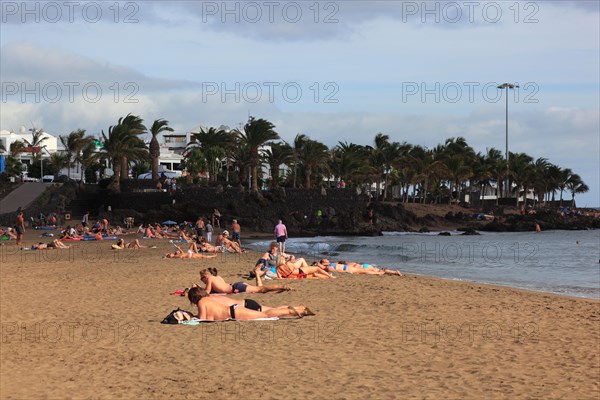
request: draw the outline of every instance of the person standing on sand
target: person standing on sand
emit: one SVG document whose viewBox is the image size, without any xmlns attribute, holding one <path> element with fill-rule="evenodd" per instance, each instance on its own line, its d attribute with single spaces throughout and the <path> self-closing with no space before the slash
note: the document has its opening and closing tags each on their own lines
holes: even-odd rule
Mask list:
<svg viewBox="0 0 600 400">
<path fill-rule="evenodd" d="M 14 225 L 16 236 L 16 243 L 18 247 L 22 244 L 22 240 L 25 229 L 23 213 L 24 212 L 20 211 L 17 216 L 16 220 L 15 221 L 15 227 Z"/>
<path fill-rule="evenodd" d="M 241 247 L 242 249 L 240 236 L 241 234 L 241 227 L 236 219 L 234 219 L 233 221 L 232 219 L 232 224 L 231 228 L 232 230 L 232 234 L 231 239 L 236 242 L 239 246 L 241 250 Z"/>
<path fill-rule="evenodd" d="M 286 226 L 283 224 L 281 219 L 280 219 L 275 227 L 274 231 L 274 235 L 279 246 L 279 249 L 280 253 L 285 253 L 285 242 L 288 238 L 288 234 Z"/>
<path fill-rule="evenodd" d="M 83 228 L 85 229 L 88 226 L 89 222 L 89 211 L 86 211 L 84 215 L 83 216 L 81 223 Z"/>
<path fill-rule="evenodd" d="M 214 209 L 214 211 L 212 217 L 212 223 L 213 227 L 217 227 L 221 228 L 220 222 L 221 216 L 221 215 L 218 209 Z"/>
<path fill-rule="evenodd" d="M 209 244 L 212 243 L 212 236 L 213 228 L 210 222 L 210 221 L 207 220 L 207 223 L 205 224 L 206 236 L 206 240 Z"/>
<path fill-rule="evenodd" d="M 205 226 L 204 220 L 200 217 L 198 217 L 197 222 L 196 220 L 195 227 L 196 233 L 198 237 L 199 238 L 203 237 Z"/>
</svg>

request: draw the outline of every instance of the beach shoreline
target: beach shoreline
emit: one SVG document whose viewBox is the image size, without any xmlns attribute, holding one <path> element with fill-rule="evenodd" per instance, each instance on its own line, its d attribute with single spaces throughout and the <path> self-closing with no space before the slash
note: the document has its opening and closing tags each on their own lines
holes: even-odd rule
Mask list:
<svg viewBox="0 0 600 400">
<path fill-rule="evenodd" d="M 295 291 L 280 294 L 244 295 L 270 306 L 305 304 L 318 315 L 297 320 L 254 322 L 226 322 L 195 326 L 168 326 L 159 322 L 176 307 L 194 311 L 185 298 L 168 294 L 199 281 L 198 271 L 209 266 L 216 267 L 227 282 L 242 280 L 259 256 L 255 253 L 220 255 L 216 260 L 169 260 L 160 258 L 172 246 L 165 240 L 147 240 L 142 243 L 157 245 L 156 249 L 110 251 L 110 241 L 77 243 L 68 250 L 17 251 L 13 242 L 1 247 L 0 292 L 2 339 L 0 395 L 1 399 L 85 397 L 116 398 L 232 398 L 365 398 L 555 398 L 592 399 L 600 396 L 599 379 L 600 301 L 536 292 L 493 285 L 409 275 L 405 277 L 340 275 L 336 280 L 289 280 Z M 38 232 L 28 230 L 25 243 L 33 241 Z"/>
</svg>

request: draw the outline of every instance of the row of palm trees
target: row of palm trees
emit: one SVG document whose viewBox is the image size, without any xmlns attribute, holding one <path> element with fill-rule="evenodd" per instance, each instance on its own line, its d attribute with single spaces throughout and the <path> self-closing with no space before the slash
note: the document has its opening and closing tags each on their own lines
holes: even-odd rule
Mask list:
<svg viewBox="0 0 600 400">
<path fill-rule="evenodd" d="M 343 180 L 355 186 L 376 186 L 376 193 L 380 193 L 383 184 L 383 199 L 392 199 L 390 188 L 396 188 L 396 196 L 404 201 L 425 202 L 460 201 L 465 190 L 483 197 L 486 193 L 495 195 L 496 199 L 503 197 L 515 198 L 515 205 L 531 191 L 539 202 L 554 201 L 558 192 L 562 201 L 564 191 L 570 191 L 574 203 L 575 195 L 590 190 L 579 175 L 550 163 L 546 158 L 535 159 L 524 153 L 510 153 L 508 173 L 506 166 L 506 160 L 498 149 L 490 148 L 484 153 L 476 153 L 463 137 L 451 138 L 431 149 L 407 143 L 390 142 L 389 136 L 381 133 L 376 135 L 372 146 L 341 142 L 331 149 L 324 144 L 299 133 L 292 144 L 283 141 L 275 131 L 273 124 L 268 121 L 251 117 L 241 130 L 227 130 L 211 128 L 192 135 L 192 139 L 186 150 L 186 160 L 204 159 L 205 163 L 197 164 L 209 171 L 210 178 L 216 181 L 223 168 L 227 174 L 231 165 L 239 174 L 239 181 L 246 183 L 247 169 L 251 169 L 251 190 L 258 190 L 259 168 L 263 164 L 269 167 L 270 186 L 274 188 L 281 186 L 312 188 L 331 178 L 337 181 Z M 224 161 L 225 167 L 220 169 Z"/>
<path fill-rule="evenodd" d="M 387 134 L 377 133 L 372 145 L 360 145 L 341 141 L 330 150 L 325 144 L 299 133 L 291 144 L 281 139 L 273 123 L 261 118 L 251 117 L 241 129 L 209 128 L 193 133 L 184 153 L 183 167 L 193 176 L 206 171 L 210 181 L 227 180 L 231 178 L 258 191 L 264 165 L 269 169 L 270 185 L 273 189 L 282 186 L 312 188 L 327 180 L 344 181 L 350 186 L 376 187 L 376 193 L 381 193 L 384 200 L 397 198 L 404 202 L 436 203 L 460 201 L 466 191 L 471 195 L 477 193 L 480 198 L 487 194 L 515 198 L 515 205 L 532 190 L 538 202 L 554 201 L 557 193 L 562 201 L 564 191 L 570 192 L 574 203 L 575 195 L 590 190 L 579 175 L 551 163 L 545 158 L 534 159 L 525 153 L 510 153 L 508 169 L 501 151 L 490 147 L 484 152 L 476 152 L 463 137 L 451 138 L 431 149 L 405 142 L 392 142 Z M 70 166 L 76 161 L 82 168 L 81 175 L 91 165 L 99 162 L 108 163 L 114 171 L 113 187 L 118 189 L 121 181 L 127 179 L 130 166 L 150 161 L 153 179 L 158 179 L 158 162 L 160 154 L 159 134 L 173 131 L 167 120 L 157 119 L 148 130 L 140 117 L 129 114 L 101 133 L 101 148 L 96 147 L 96 140 L 81 129 L 59 137 L 66 151 L 52 155 L 50 165 Z M 39 147 L 45 139 L 39 131 L 33 130 L 33 142 L 12 143 L 11 152 L 14 156 L 25 149 Z M 150 133 L 152 138 L 148 146 L 142 138 L 144 133 Z"/>
</svg>

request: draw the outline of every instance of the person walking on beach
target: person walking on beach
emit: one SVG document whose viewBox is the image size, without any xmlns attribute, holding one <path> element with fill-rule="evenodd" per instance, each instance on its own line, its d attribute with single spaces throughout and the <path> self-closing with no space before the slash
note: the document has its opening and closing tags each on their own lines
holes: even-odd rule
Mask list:
<svg viewBox="0 0 600 400">
<path fill-rule="evenodd" d="M 89 211 L 86 211 L 84 215 L 83 216 L 81 223 L 83 228 L 85 229 L 88 226 L 89 222 Z"/>
<path fill-rule="evenodd" d="M 22 244 L 22 240 L 25 229 L 23 213 L 21 210 L 18 214 L 16 219 L 14 229 L 15 227 L 16 239 L 16 245 L 19 246 Z"/>
<path fill-rule="evenodd" d="M 242 248 L 240 234 L 241 236 L 241 227 L 236 219 L 233 219 L 231 228 L 232 230 L 232 234 L 231 239 L 236 242 L 239 245 L 240 249 Z"/>
<path fill-rule="evenodd" d="M 288 238 L 288 234 L 286 226 L 283 224 L 281 219 L 280 219 L 275 227 L 274 231 L 274 235 L 279 246 L 279 249 L 280 253 L 285 253 L 285 242 Z"/>
</svg>

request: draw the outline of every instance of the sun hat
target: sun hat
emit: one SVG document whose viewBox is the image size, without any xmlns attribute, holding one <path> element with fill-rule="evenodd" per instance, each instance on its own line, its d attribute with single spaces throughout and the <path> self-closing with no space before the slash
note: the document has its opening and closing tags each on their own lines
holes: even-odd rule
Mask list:
<svg viewBox="0 0 600 400">
<path fill-rule="evenodd" d="M 229 235 L 229 232 L 226 230 L 225 229 L 222 233 L 224 234 L 222 235 Z"/>
</svg>

